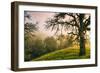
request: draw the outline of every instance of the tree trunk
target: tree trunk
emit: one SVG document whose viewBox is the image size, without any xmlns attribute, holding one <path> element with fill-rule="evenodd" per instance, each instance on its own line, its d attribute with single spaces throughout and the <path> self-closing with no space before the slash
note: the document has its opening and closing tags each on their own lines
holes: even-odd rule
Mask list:
<svg viewBox="0 0 100 73">
<path fill-rule="evenodd" d="M 85 47 L 85 41 L 84 36 L 82 36 L 84 37 L 80 36 L 80 50 L 79 55 L 82 56 L 86 54 Z"/>
<path fill-rule="evenodd" d="M 79 34 L 80 38 L 80 49 L 79 56 L 82 56 L 86 54 L 85 47 L 85 40 L 83 27 L 83 22 L 84 14 L 80 14 L 79 18 L 80 22 Z"/>
</svg>

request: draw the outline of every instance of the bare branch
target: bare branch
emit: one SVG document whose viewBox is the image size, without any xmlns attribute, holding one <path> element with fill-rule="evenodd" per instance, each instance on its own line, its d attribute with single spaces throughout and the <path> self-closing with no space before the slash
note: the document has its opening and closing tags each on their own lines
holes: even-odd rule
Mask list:
<svg viewBox="0 0 100 73">
<path fill-rule="evenodd" d="M 67 34 L 77 35 L 79 35 L 72 32 L 71 32 Z"/>
</svg>

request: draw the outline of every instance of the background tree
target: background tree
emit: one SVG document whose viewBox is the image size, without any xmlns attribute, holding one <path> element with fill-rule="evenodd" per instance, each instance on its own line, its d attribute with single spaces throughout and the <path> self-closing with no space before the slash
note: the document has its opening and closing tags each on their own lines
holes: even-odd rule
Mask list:
<svg viewBox="0 0 100 73">
<path fill-rule="evenodd" d="M 80 56 L 85 55 L 86 51 L 85 53 L 85 36 L 88 30 L 89 32 L 90 28 L 89 29 L 90 22 L 90 15 L 88 14 L 74 13 L 59 13 L 55 14 L 55 16 L 51 19 L 49 19 L 45 22 L 47 23 L 46 28 L 51 28 L 52 30 L 56 30 L 57 33 L 60 27 L 59 26 L 59 25 L 64 27 L 62 28 L 66 31 L 67 29 L 67 32 L 65 33 L 75 36 L 73 38 L 75 39 L 72 41 L 78 40 L 80 44 L 80 53 L 79 54 Z"/>
<path fill-rule="evenodd" d="M 25 61 L 28 61 L 32 59 L 32 50 L 33 52 L 32 48 L 34 43 L 35 35 L 34 33 L 37 29 L 36 25 L 31 23 L 27 23 L 25 24 L 24 25 L 24 43 L 25 47 L 24 45 L 25 49 L 24 53 L 25 52 L 24 58 L 25 56 Z"/>
<path fill-rule="evenodd" d="M 65 25 L 61 23 L 58 23 L 58 21 L 61 21 L 57 16 L 56 14 L 53 19 L 50 19 L 50 18 L 45 22 L 48 23 L 44 26 L 46 26 L 46 29 L 51 29 L 51 31 L 55 30 L 55 36 L 58 32 L 61 33 L 57 35 L 59 36 L 57 36 L 60 44 L 59 48 L 62 49 L 63 48 L 62 45 L 64 35 L 63 34 L 63 30 L 67 30 L 63 27 L 65 27 Z"/>
<path fill-rule="evenodd" d="M 38 29 L 36 25 L 39 23 L 34 23 L 28 22 L 24 24 L 24 43 L 25 47 L 24 45 L 25 49 L 25 52 L 24 50 L 25 56 L 24 54 L 25 60 L 26 61 L 27 61 L 31 60 L 32 56 L 32 48 L 34 43 L 34 39 L 35 35 L 34 32 L 38 30 L 36 29 Z M 25 11 L 24 18 L 27 19 L 31 20 L 31 17 L 28 13 L 27 15 L 27 11 L 26 13 Z"/>
<path fill-rule="evenodd" d="M 45 46 L 45 50 L 48 52 L 46 53 L 51 52 L 57 50 L 57 40 L 53 37 L 47 37 L 44 41 Z"/>
<path fill-rule="evenodd" d="M 59 43 L 58 47 L 59 49 L 63 49 L 67 47 L 66 45 L 67 43 L 67 36 L 65 35 L 58 35 L 57 37 L 58 45 Z"/>
</svg>

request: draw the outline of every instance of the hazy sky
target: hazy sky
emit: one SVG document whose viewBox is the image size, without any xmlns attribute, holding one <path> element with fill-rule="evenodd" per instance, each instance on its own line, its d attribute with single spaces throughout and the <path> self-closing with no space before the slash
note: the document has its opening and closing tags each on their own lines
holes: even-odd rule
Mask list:
<svg viewBox="0 0 100 73">
<path fill-rule="evenodd" d="M 52 31 L 48 29 L 45 29 L 45 23 L 46 25 L 45 21 L 46 22 L 48 18 L 52 18 L 56 13 L 52 12 L 54 13 L 50 12 L 41 12 L 29 11 L 25 11 L 24 14 L 25 16 L 29 15 L 29 18 L 25 18 L 25 23 L 29 22 L 28 23 L 30 22 L 34 24 L 34 23 L 38 22 L 37 27 L 38 25 L 38 31 L 39 35 L 41 32 L 41 35 L 45 36 L 43 35 L 52 36 L 55 34 L 55 31 Z M 65 20 L 67 20 L 72 19 L 68 16 L 66 16 Z M 68 34 L 63 30 L 62 34 L 63 33 L 64 34 Z M 62 33 L 60 32 L 59 30 L 58 34 Z M 90 15 L 85 16 L 88 17 Z M 67 30 L 67 32 L 68 32 L 68 31 Z"/>
<path fill-rule="evenodd" d="M 39 27 L 39 32 L 47 34 L 49 36 L 51 36 L 55 34 L 55 32 L 48 29 L 45 29 L 45 23 L 46 25 L 45 20 L 46 22 L 48 18 L 51 18 L 56 14 L 53 12 L 54 13 L 50 12 L 37 12 L 31 11 L 27 11 L 26 10 L 25 15 L 30 15 L 30 19 L 26 18 L 25 21 L 25 23 L 29 22 L 34 23 L 38 22 L 37 26 Z M 64 31 L 63 33 L 65 33 Z"/>
</svg>

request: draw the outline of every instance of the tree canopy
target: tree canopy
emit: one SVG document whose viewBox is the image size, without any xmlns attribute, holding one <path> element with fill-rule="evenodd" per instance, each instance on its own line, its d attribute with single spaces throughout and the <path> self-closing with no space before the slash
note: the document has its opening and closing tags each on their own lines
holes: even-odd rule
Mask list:
<svg viewBox="0 0 100 73">
<path fill-rule="evenodd" d="M 72 41 L 79 40 L 80 44 L 80 49 L 81 55 L 84 55 L 85 53 L 85 39 L 87 38 L 85 38 L 87 31 L 90 31 L 90 26 L 89 28 L 90 24 L 90 14 L 78 13 L 59 13 L 55 14 L 56 15 L 52 18 L 47 20 L 46 23 L 47 23 L 46 26 L 47 29 L 51 28 L 53 30 L 51 31 L 56 30 L 56 33 L 60 30 L 62 34 L 62 30 L 68 31 L 65 33 L 72 35 L 70 36 L 74 36 L 74 40 Z"/>
</svg>

